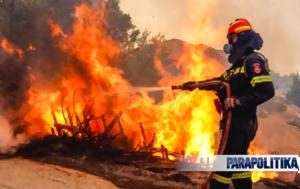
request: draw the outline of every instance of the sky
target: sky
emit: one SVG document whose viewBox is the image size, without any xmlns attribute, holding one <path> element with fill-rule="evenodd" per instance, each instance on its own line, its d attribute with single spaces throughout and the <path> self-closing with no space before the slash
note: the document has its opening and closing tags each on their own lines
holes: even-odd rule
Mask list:
<svg viewBox="0 0 300 189">
<path fill-rule="evenodd" d="M 151 31 L 153 35 L 160 33 L 165 35 L 167 39 L 178 38 L 194 44 L 202 43 L 213 47 L 217 49 L 222 49 L 226 39 L 226 34 L 227 28 L 230 22 L 237 18 L 247 18 L 253 26 L 255 31 L 261 34 L 264 40 L 264 46 L 262 51 L 269 60 L 270 68 L 285 75 L 294 72 L 300 72 L 300 10 L 300 0 L 253 0 L 249 1 L 243 0 L 120 0 L 121 9 L 125 12 L 130 14 L 135 25 L 142 30 L 147 30 Z"/>
</svg>

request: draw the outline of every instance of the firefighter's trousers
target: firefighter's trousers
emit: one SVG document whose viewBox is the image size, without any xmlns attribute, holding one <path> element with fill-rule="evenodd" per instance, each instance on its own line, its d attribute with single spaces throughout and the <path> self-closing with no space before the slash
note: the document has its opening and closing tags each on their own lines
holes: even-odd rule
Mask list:
<svg viewBox="0 0 300 189">
<path fill-rule="evenodd" d="M 233 184 L 235 189 L 252 189 L 251 174 L 250 172 L 215 172 L 210 183 L 210 189 L 228 189 L 230 184 L 232 183 Z M 251 141 L 254 137 L 253 135 L 249 135 L 249 133 L 241 132 L 232 132 L 231 130 L 225 149 L 224 154 L 239 155 L 246 155 L 247 153 L 248 148 Z"/>
</svg>

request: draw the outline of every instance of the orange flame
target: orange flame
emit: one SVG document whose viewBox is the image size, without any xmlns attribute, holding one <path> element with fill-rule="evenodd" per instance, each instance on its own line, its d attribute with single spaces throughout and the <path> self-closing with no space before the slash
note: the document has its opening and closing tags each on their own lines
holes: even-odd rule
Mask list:
<svg viewBox="0 0 300 189">
<path fill-rule="evenodd" d="M 52 37 L 56 37 L 61 36 L 65 37 L 65 35 L 62 29 L 58 24 L 53 21 L 54 20 L 49 19 L 48 21 L 49 27 L 50 25 L 51 33 Z"/>
<path fill-rule="evenodd" d="M 275 172 L 264 172 L 260 171 L 258 172 L 253 172 L 252 174 L 252 178 L 251 178 L 253 183 L 255 183 L 259 181 L 260 179 L 265 178 L 272 179 L 277 178 L 279 174 Z M 267 150 L 260 148 L 257 147 L 252 144 L 248 150 L 248 154 L 253 155 L 259 155 L 268 154 L 267 151 Z"/>
<path fill-rule="evenodd" d="M 29 46 L 27 48 L 28 51 L 36 51 L 36 48 L 31 44 L 29 44 Z"/>
<path fill-rule="evenodd" d="M 22 59 L 23 57 L 23 50 L 19 48 L 16 47 L 6 39 L 2 39 L 0 42 L 0 46 L 5 50 L 5 52 L 12 55 L 12 54 L 16 53 L 19 58 Z"/>
<path fill-rule="evenodd" d="M 50 133 L 53 124 L 64 124 L 69 111 L 73 115 L 68 124 L 76 126 L 76 116 L 83 120 L 82 112 L 93 103 L 92 111 L 94 115 L 110 114 L 112 110 L 116 112 L 123 111 L 122 121 L 126 135 L 132 142 L 132 149 L 137 149 L 145 143 L 150 143 L 154 136 L 154 147 L 158 148 L 162 145 L 171 152 L 179 153 L 184 150 L 186 155 L 196 154 L 207 155 L 213 154 L 216 145 L 214 138 L 218 130 L 220 116 L 214 108 L 213 100 L 217 96 L 212 92 L 199 91 L 174 93 L 169 91 L 164 93 L 164 99 L 158 105 L 146 93 L 138 94 L 120 94 L 111 92 L 132 87 L 122 75 L 122 71 L 117 67 L 119 54 L 122 50 L 118 44 L 106 35 L 103 14 L 101 9 L 82 4 L 75 8 L 75 21 L 72 34 L 64 34 L 60 26 L 53 21 L 49 21 L 53 37 L 60 37 L 58 45 L 70 58 L 66 64 L 68 69 L 63 73 L 65 78 L 59 86 L 60 90 L 47 88 L 32 89 L 30 102 L 36 108 L 29 114 L 27 119 L 32 121 L 34 125 L 42 125 L 45 129 L 46 133 Z M 181 67 L 183 71 L 182 76 L 176 77 L 165 74 L 160 82 L 161 87 L 189 80 L 202 80 L 219 74 L 225 69 L 219 63 L 204 56 L 203 49 L 184 47 L 184 51 L 180 56 L 177 67 Z M 147 142 L 141 136 L 138 123 L 143 123 Z M 164 68 L 159 63 L 159 59 L 155 57 L 155 64 L 159 71 L 163 72 Z M 96 122 L 92 123 L 96 133 L 101 131 Z M 36 131 L 31 130 L 31 132 L 41 132 L 43 129 L 37 127 Z M 42 119 L 37 116 L 42 114 Z"/>
<path fill-rule="evenodd" d="M 9 43 L 7 39 L 3 39 L 1 42 L 1 46 L 7 53 L 12 54 L 14 53 L 14 49 L 10 43 Z"/>
<path fill-rule="evenodd" d="M 62 82 L 57 84 L 56 88 L 31 87 L 29 103 L 35 108 L 26 116 L 35 128 L 30 130 L 31 134 L 41 133 L 45 135 L 51 133 L 51 127 L 55 124 L 67 124 L 72 127 L 78 127 L 78 120 L 84 118 L 86 112 L 90 111 L 94 115 L 113 115 L 112 111 L 116 112 L 123 111 L 121 121 L 124 126 L 124 132 L 131 142 L 131 148 L 136 149 L 140 148 L 154 140 L 153 146 L 159 149 L 162 145 L 171 152 L 178 153 L 184 151 L 184 155 L 211 155 L 215 153 L 216 146 L 215 137 L 219 130 L 219 122 L 220 116 L 215 109 L 213 101 L 216 97 L 215 92 L 202 91 L 182 92 L 178 93 L 168 91 L 164 92 L 162 101 L 157 103 L 145 93 L 138 94 L 118 93 L 117 92 L 131 87 L 130 83 L 123 77 L 123 72 L 118 66 L 122 49 L 117 42 L 107 35 L 105 31 L 103 7 L 93 7 L 83 4 L 76 7 L 74 15 L 75 20 L 71 34 L 65 34 L 60 26 L 52 20 L 48 20 L 52 31 L 52 36 L 58 39 L 58 46 L 69 58 L 66 63 L 66 67 L 63 73 L 64 78 Z M 159 83 L 162 86 L 168 86 L 190 80 L 204 80 L 221 74 L 225 69 L 219 62 L 204 55 L 205 47 L 201 46 L 193 47 L 185 45 L 181 54 L 176 54 L 176 67 L 182 69 L 182 74 L 176 77 L 169 74 L 159 58 L 160 46 L 156 49 L 154 60 L 155 67 L 163 76 Z M 96 121 L 91 123 L 94 132 L 102 132 L 103 128 Z M 145 136 L 140 135 L 139 123 L 143 124 Z"/>
</svg>

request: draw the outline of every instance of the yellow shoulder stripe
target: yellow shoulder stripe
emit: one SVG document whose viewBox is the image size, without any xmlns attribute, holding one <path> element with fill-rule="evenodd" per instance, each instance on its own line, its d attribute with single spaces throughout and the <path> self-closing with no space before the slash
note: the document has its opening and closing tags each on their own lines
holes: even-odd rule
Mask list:
<svg viewBox="0 0 300 189">
<path fill-rule="evenodd" d="M 261 83 L 268 82 L 272 82 L 272 79 L 270 75 L 260 75 L 262 76 L 257 76 L 253 77 L 251 81 L 250 82 L 253 87 L 255 87 L 256 84 Z"/>
</svg>

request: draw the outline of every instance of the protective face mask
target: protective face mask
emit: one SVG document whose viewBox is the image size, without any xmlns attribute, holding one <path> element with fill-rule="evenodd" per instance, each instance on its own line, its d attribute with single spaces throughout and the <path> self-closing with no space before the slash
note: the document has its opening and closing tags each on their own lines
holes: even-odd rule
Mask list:
<svg viewBox="0 0 300 189">
<path fill-rule="evenodd" d="M 226 54 L 230 54 L 232 52 L 233 48 L 234 48 L 232 44 L 228 43 L 224 45 L 223 49 Z"/>
</svg>

